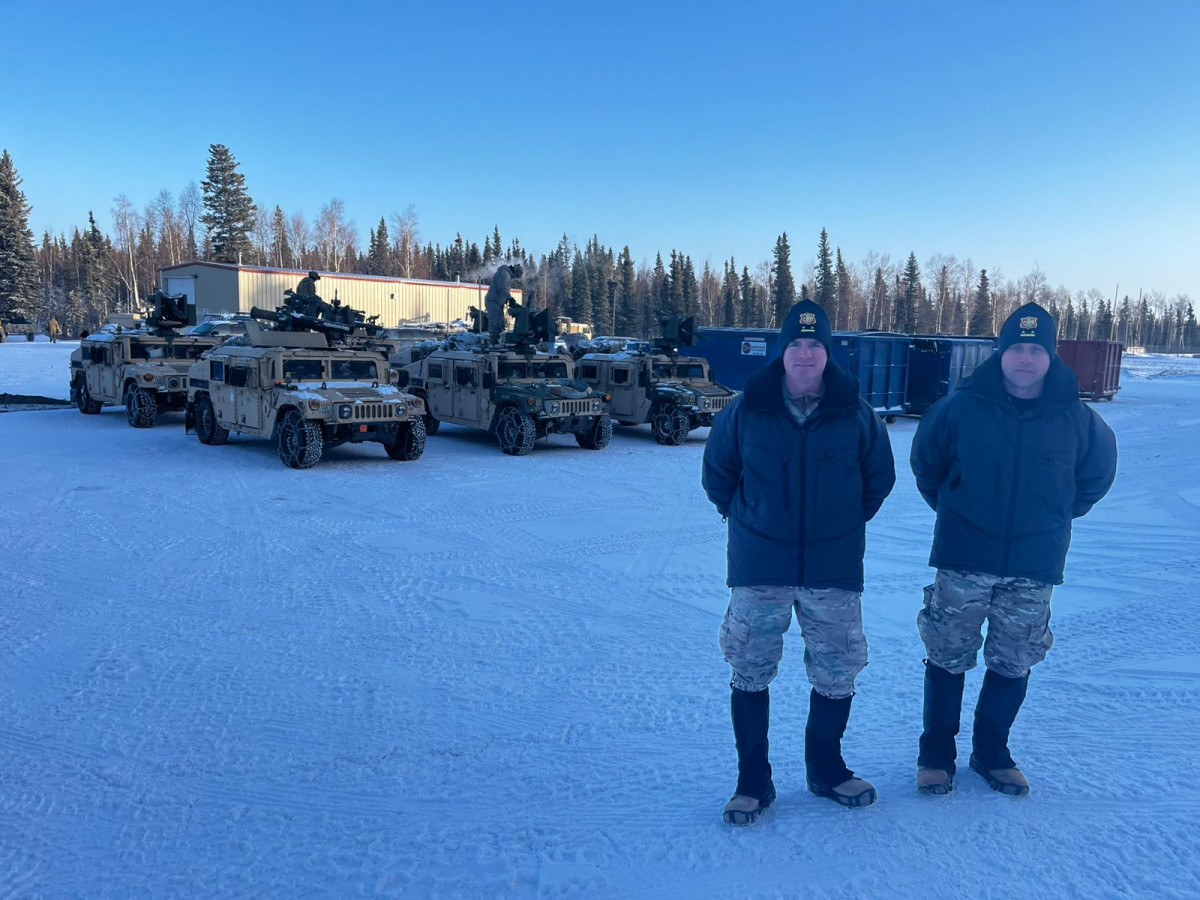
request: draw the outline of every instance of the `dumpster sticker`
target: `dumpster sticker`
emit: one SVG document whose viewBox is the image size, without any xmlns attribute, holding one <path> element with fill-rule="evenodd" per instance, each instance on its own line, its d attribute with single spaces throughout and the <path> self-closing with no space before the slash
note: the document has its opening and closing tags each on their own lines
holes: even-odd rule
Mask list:
<svg viewBox="0 0 1200 900">
<path fill-rule="evenodd" d="M 766 343 L 765 339 L 753 339 L 744 339 L 741 346 L 741 355 L 746 356 L 766 356 Z"/>
</svg>

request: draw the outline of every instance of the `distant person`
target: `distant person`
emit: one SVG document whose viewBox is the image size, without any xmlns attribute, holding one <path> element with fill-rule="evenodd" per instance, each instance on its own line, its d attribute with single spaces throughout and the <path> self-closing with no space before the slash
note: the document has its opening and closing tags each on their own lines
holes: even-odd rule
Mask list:
<svg viewBox="0 0 1200 900">
<path fill-rule="evenodd" d="M 0 343 L 4 343 L 7 339 L 7 333 L 3 325 L 3 321 L 0 319 Z"/>
<path fill-rule="evenodd" d="M 79 338 L 81 341 L 85 339 L 90 336 L 90 332 L 86 329 L 82 329 L 80 333 Z"/>
<path fill-rule="evenodd" d="M 485 300 L 485 311 L 491 344 L 498 344 L 505 329 L 505 307 L 510 303 L 516 303 L 510 291 L 511 279 L 521 279 L 524 270 L 520 264 L 501 265 L 493 275 Z"/>
<path fill-rule="evenodd" d="M 917 626 L 926 648 L 923 719 L 916 786 L 924 794 L 944 794 L 952 791 L 966 670 L 976 667 L 978 650 L 983 645 L 986 670 L 975 712 L 970 765 L 995 790 L 1015 797 L 1029 793 L 1029 782 L 1008 752 L 1009 731 L 1025 698 L 1031 668 L 1045 658 L 1054 640 L 1049 626 L 1051 589 L 1062 582 L 1073 519 L 1082 516 L 1107 493 L 1116 475 L 1117 451 L 1114 433 L 1097 414 L 1079 400 L 1077 375 L 1056 356 L 1056 323 L 1045 309 L 1031 302 L 1010 315 L 1002 327 L 996 352 L 951 394 L 934 404 L 921 420 L 912 445 L 911 464 L 919 491 L 937 514 L 929 564 L 937 569 L 934 583 L 926 587 Z M 986 644 L 980 634 L 984 620 L 988 622 Z"/>
<path fill-rule="evenodd" d="M 53 316 L 49 319 L 48 326 L 48 334 L 52 343 L 56 343 L 61 330 L 58 320 Z"/>
<path fill-rule="evenodd" d="M 893 454 L 885 426 L 869 404 L 860 397 L 857 380 L 829 359 L 831 327 L 823 308 L 809 300 L 793 306 L 781 328 L 781 356 L 751 375 L 742 394 L 716 417 L 703 455 L 703 488 L 728 525 L 728 578 L 732 596 L 720 631 L 720 646 L 731 669 L 731 713 L 738 760 L 738 787 L 722 813 L 725 823 L 744 826 L 754 822 L 776 797 L 768 755 L 769 686 L 776 675 L 794 610 L 801 626 L 807 675 L 812 686 L 805 736 L 806 783 L 811 792 L 849 807 L 870 806 L 877 798 L 875 788 L 845 766 L 840 744 L 849 719 L 856 679 L 869 660 L 861 613 L 866 523 L 876 514 L 895 483 Z"/>
<path fill-rule="evenodd" d="M 321 277 L 317 271 L 309 271 L 307 276 L 300 281 L 295 293 L 298 296 L 312 297 L 317 295 L 316 283 Z"/>
</svg>

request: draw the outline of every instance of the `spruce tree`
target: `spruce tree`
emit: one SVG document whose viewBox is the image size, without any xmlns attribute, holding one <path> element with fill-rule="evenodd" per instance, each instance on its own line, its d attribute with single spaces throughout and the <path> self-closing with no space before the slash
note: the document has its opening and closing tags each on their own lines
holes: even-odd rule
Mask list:
<svg viewBox="0 0 1200 900">
<path fill-rule="evenodd" d="M 757 307 L 757 291 L 749 272 L 748 266 L 743 266 L 739 284 L 742 303 L 742 326 L 747 328 L 760 327 L 761 323 Z"/>
<path fill-rule="evenodd" d="M 735 327 L 738 323 L 739 289 L 738 278 L 735 260 L 731 257 L 724 267 L 724 274 L 722 286 L 722 297 L 723 305 L 721 325 L 725 327 Z"/>
<path fill-rule="evenodd" d="M 277 205 L 274 210 L 272 221 L 272 240 L 271 249 L 272 265 L 283 268 L 291 268 L 294 264 L 288 238 L 286 218 L 281 207 Z"/>
<path fill-rule="evenodd" d="M 991 336 L 993 331 L 992 322 L 992 305 L 986 269 L 982 268 L 968 326 L 968 334 L 972 336 Z"/>
<path fill-rule="evenodd" d="M 907 333 L 916 333 L 918 321 L 918 306 L 921 288 L 920 281 L 920 274 L 915 252 L 910 252 L 903 278 L 903 299 L 902 320 L 897 330 Z"/>
<path fill-rule="evenodd" d="M 16 170 L 9 152 L 5 149 L 0 160 L 0 318 L 6 318 L 14 313 L 29 315 L 36 314 L 39 307 L 38 274 L 32 232 L 27 221 L 31 208 L 20 188 L 22 181 Z"/>
<path fill-rule="evenodd" d="M 832 326 L 835 330 L 843 327 L 847 328 L 851 327 L 850 320 L 852 282 L 839 247 L 836 251 L 836 267 L 835 271 L 836 285 L 836 298 L 834 310 L 831 316 Z"/>
<path fill-rule="evenodd" d="M 636 278 L 630 249 L 627 244 L 623 250 L 618 265 L 618 310 L 617 321 L 614 325 L 614 330 L 617 334 L 628 335 L 642 335 L 642 326 L 636 303 Z"/>
<path fill-rule="evenodd" d="M 773 251 L 774 260 L 772 269 L 773 281 L 773 300 L 774 327 L 781 327 L 787 314 L 796 301 L 796 291 L 790 263 L 790 249 L 785 231 L 778 239 Z"/>
<path fill-rule="evenodd" d="M 832 322 L 835 318 L 837 293 L 837 284 L 834 273 L 832 256 L 829 244 L 827 230 L 823 228 L 819 240 L 817 270 L 816 275 L 816 295 L 814 299 L 826 312 Z"/>
<path fill-rule="evenodd" d="M 244 175 L 238 171 L 238 164 L 227 147 L 221 144 L 211 144 L 207 167 L 207 177 L 201 184 L 205 214 L 200 217 L 208 230 L 205 242 L 208 247 L 208 258 L 216 262 L 237 263 L 242 253 L 249 256 L 253 248 L 252 236 L 256 223 L 256 207 L 246 189 Z"/>
</svg>

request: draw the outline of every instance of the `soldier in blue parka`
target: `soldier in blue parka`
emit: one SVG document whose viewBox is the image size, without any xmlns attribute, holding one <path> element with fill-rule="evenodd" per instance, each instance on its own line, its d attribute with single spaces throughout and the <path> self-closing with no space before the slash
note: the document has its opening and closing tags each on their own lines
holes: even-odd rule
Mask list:
<svg viewBox="0 0 1200 900">
<path fill-rule="evenodd" d="M 937 514 L 930 564 L 937 568 L 934 584 L 927 586 L 917 624 L 927 652 L 924 679 L 923 732 L 920 739 L 917 784 L 923 794 L 944 794 L 952 790 L 965 672 L 974 666 L 982 645 L 987 669 L 975 712 L 970 765 L 993 789 L 1016 797 L 1029 793 L 1029 783 L 1008 752 L 1009 731 L 1026 696 L 1030 668 L 1043 660 L 1051 647 L 1050 598 L 1053 586 L 1061 583 L 1073 519 L 1084 515 L 1108 491 L 1116 475 L 1116 439 L 1104 420 L 1079 400 L 1077 376 L 1056 354 L 1056 324 L 1047 311 L 1033 302 L 1015 311 L 1002 326 L 997 353 L 982 364 L 954 393 L 936 403 L 922 419 L 912 444 L 911 464 L 919 491 Z M 988 624 L 986 645 L 980 633 L 985 618 Z"/>
<path fill-rule="evenodd" d="M 754 822 L 776 797 L 768 756 L 769 684 L 775 678 L 794 609 L 801 627 L 807 672 L 812 688 L 804 741 L 808 789 L 847 806 L 867 806 L 876 800 L 875 788 L 848 769 L 841 754 L 841 740 L 848 722 L 855 681 L 868 659 L 861 615 L 866 522 L 876 514 L 895 482 L 894 462 L 887 431 L 876 413 L 859 395 L 857 380 L 829 360 L 831 330 L 824 310 L 812 301 L 801 301 L 787 315 L 780 334 L 781 356 L 751 375 L 741 395 L 716 417 L 704 454 L 703 487 L 728 525 L 728 582 L 732 594 L 720 635 L 721 650 L 732 669 L 731 709 L 739 771 L 736 791 L 723 812 L 726 823 L 744 825 Z"/>
</svg>

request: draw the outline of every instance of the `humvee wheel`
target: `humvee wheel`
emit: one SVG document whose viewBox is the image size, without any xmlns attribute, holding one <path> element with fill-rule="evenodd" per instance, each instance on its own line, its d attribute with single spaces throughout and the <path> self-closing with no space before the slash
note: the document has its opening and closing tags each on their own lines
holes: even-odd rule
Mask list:
<svg viewBox="0 0 1200 900">
<path fill-rule="evenodd" d="M 423 418 L 418 418 L 408 422 L 398 423 L 396 439 L 393 443 L 383 445 L 389 457 L 396 460 L 413 461 L 419 458 L 425 449 L 426 437 L 426 430 Z"/>
<path fill-rule="evenodd" d="M 508 455 L 520 456 L 528 454 L 532 450 L 536 436 L 536 427 L 531 415 L 511 406 L 506 406 L 500 411 L 496 428 L 496 436 L 503 452 Z"/>
<path fill-rule="evenodd" d="M 81 377 L 76 380 L 75 398 L 77 407 L 81 413 L 88 415 L 98 414 L 102 407 L 101 403 L 91 398 L 87 388 L 85 379 Z"/>
<path fill-rule="evenodd" d="M 611 441 L 613 426 L 611 417 L 607 413 L 597 416 L 585 432 L 575 434 L 576 441 L 581 448 L 592 450 L 604 449 Z"/>
<path fill-rule="evenodd" d="M 277 448 L 279 457 L 284 464 L 292 468 L 305 469 L 313 467 L 320 459 L 323 449 L 323 434 L 319 424 L 303 418 L 297 410 L 292 409 L 288 411 L 279 427 Z"/>
<path fill-rule="evenodd" d="M 156 395 L 152 392 L 131 384 L 126 391 L 124 399 L 127 419 L 131 426 L 137 428 L 148 428 L 153 426 L 158 412 Z"/>
<path fill-rule="evenodd" d="M 689 416 L 675 404 L 665 404 L 657 408 L 651 419 L 651 427 L 654 438 L 659 444 L 673 446 L 681 445 L 686 441 L 689 430 Z"/>
<path fill-rule="evenodd" d="M 218 421 L 209 396 L 202 396 L 196 401 L 195 420 L 195 426 L 198 439 L 206 445 L 220 445 L 225 444 L 229 436 L 229 430 L 223 427 Z"/>
<path fill-rule="evenodd" d="M 440 420 L 427 411 L 422 417 L 425 433 L 431 436 L 437 434 L 440 428 Z"/>
</svg>

